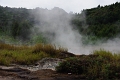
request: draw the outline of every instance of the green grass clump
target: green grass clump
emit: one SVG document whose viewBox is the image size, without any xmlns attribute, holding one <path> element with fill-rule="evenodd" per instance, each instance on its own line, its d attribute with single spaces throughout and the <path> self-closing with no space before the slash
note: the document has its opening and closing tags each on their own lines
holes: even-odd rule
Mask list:
<svg viewBox="0 0 120 80">
<path fill-rule="evenodd" d="M 82 55 L 75 57 L 69 58 L 59 64 L 60 65 L 56 67 L 57 72 L 65 73 L 69 73 L 76 74 L 85 75 L 87 80 L 106 80 L 115 79 L 119 78 L 120 74 L 119 76 L 120 70 L 120 54 L 114 54 L 108 51 L 102 50 L 98 50 L 100 51 L 94 51 L 93 54 L 87 55 Z"/>
<path fill-rule="evenodd" d="M 4 65 L 8 65 L 13 63 L 17 64 L 21 64 L 24 65 L 22 64 L 30 65 L 28 64 L 33 64 L 38 60 L 43 59 L 41 58 L 47 57 L 47 54 L 43 52 L 42 52 L 38 54 L 32 54 L 30 50 L 16 50 L 12 51 L 8 50 L 1 50 L 0 53 L 0 57 L 3 57 L 1 59 L 3 60 L 0 60 L 0 64 Z"/>
</svg>

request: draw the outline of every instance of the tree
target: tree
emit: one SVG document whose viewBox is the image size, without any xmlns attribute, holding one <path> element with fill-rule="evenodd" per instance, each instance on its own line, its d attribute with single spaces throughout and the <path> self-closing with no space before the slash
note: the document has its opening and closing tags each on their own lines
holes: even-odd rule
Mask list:
<svg viewBox="0 0 120 80">
<path fill-rule="evenodd" d="M 13 21 L 11 29 L 11 33 L 14 39 L 16 39 L 20 34 L 20 29 L 21 31 L 20 26 L 18 22 L 19 21 Z"/>
</svg>

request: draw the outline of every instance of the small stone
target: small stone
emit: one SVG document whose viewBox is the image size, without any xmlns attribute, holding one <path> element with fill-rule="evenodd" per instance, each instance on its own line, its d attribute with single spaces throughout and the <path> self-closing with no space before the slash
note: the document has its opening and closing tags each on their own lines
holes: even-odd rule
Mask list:
<svg viewBox="0 0 120 80">
<path fill-rule="evenodd" d="M 71 75 L 73 73 L 68 73 L 68 75 Z"/>
</svg>

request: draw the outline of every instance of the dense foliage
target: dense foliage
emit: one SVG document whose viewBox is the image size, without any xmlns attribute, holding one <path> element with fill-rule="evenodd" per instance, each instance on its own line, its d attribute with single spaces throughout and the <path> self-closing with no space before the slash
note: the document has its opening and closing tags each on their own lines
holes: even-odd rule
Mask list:
<svg viewBox="0 0 120 80">
<path fill-rule="evenodd" d="M 91 9 L 89 9 L 83 10 L 81 14 L 78 13 L 72 21 L 73 24 L 77 26 L 77 30 L 78 28 L 81 34 L 86 36 L 86 35 L 91 37 L 93 40 L 93 36 L 94 37 L 101 39 L 101 38 L 108 39 L 118 37 L 120 33 L 120 13 L 119 15 L 120 11 L 120 3 L 117 2 L 111 5 L 106 6 L 102 6 L 98 5 L 99 6 Z"/>
<path fill-rule="evenodd" d="M 4 7 L 0 6 L 0 32 L 3 36 L 3 33 L 5 35 L 9 35 L 15 37 L 13 38 L 22 37 L 23 39 L 27 39 L 29 35 L 30 31 L 30 27 L 32 26 L 29 15 L 28 10 L 24 8 L 14 8 Z"/>
<path fill-rule="evenodd" d="M 35 43 L 34 42 L 42 43 L 40 42 L 45 42 L 45 41 L 44 37 L 40 34 L 35 34 L 37 35 L 35 36 L 30 37 L 32 36 L 30 35 L 36 35 L 31 33 L 33 32 L 32 31 L 36 28 L 33 27 L 35 22 L 34 17 L 33 15 L 32 17 L 30 13 L 31 9 L 21 8 L 12 8 L 5 6 L 7 7 L 4 7 L 0 6 L 0 39 L 1 41 L 5 40 L 3 41 L 7 40 L 11 42 L 14 41 L 14 43 L 21 40 L 22 42 L 26 41 L 25 42 L 29 40 L 30 44 L 31 42 Z"/>
</svg>

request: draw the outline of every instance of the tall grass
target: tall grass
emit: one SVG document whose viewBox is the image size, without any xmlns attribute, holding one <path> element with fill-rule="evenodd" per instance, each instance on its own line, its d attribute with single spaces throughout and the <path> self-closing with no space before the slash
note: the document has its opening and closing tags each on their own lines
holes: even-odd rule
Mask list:
<svg viewBox="0 0 120 80">
<path fill-rule="evenodd" d="M 109 51 L 103 50 L 105 49 L 100 49 L 99 51 L 95 50 L 93 53 L 94 55 L 98 55 L 104 58 L 105 59 L 109 60 L 110 61 L 115 61 L 120 60 L 120 53 L 113 53 Z"/>
<path fill-rule="evenodd" d="M 45 52 L 46 53 L 50 56 L 58 56 L 59 54 L 59 53 L 63 52 L 67 52 L 67 49 L 66 48 L 58 47 L 58 49 L 55 45 L 47 44 L 38 44 L 34 46 L 33 49 L 33 53 Z"/>
<path fill-rule="evenodd" d="M 47 45 L 43 44 L 37 44 L 33 46 L 16 46 L 8 44 L 5 44 L 1 43 L 0 46 L 0 64 L 3 65 L 8 65 L 13 63 L 18 64 L 27 64 L 25 65 L 33 64 L 37 61 L 45 57 L 55 57 L 57 56 L 58 58 L 57 54 L 58 56 L 60 52 L 66 51 L 68 50 L 63 48 L 59 47 L 61 48 L 56 48 L 56 47 L 55 45 L 45 44 Z"/>
</svg>

